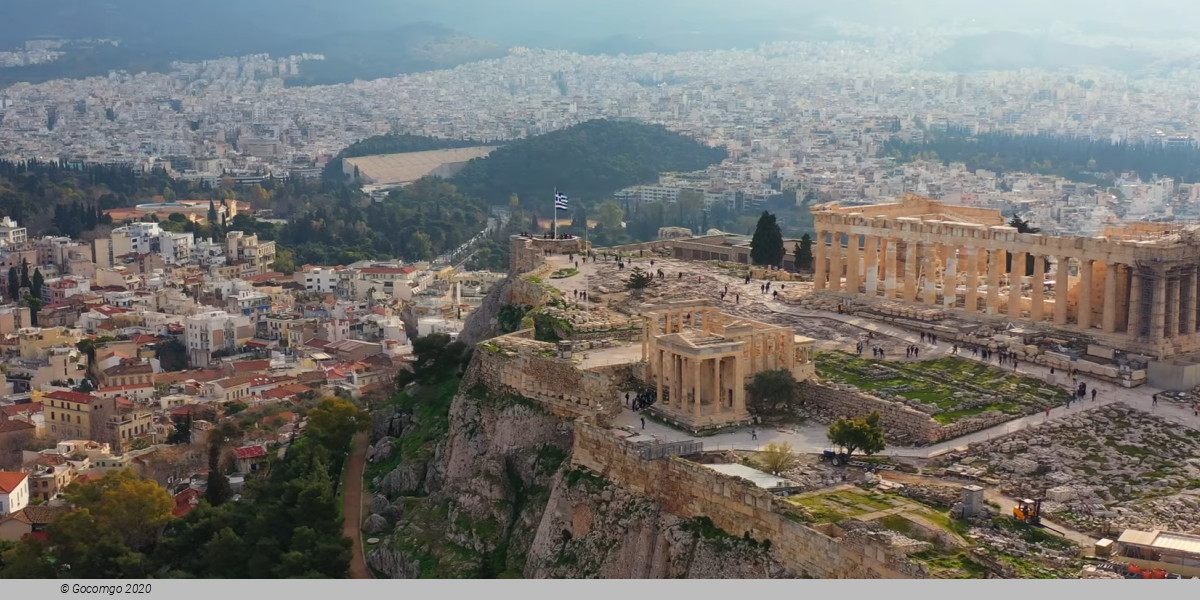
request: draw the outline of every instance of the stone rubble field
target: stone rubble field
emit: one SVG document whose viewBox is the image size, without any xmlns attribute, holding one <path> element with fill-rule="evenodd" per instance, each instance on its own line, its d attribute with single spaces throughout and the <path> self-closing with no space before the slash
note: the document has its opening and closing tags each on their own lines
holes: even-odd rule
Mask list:
<svg viewBox="0 0 1200 600">
<path fill-rule="evenodd" d="M 1160 529 L 1184 532 L 1200 531 L 1200 433 L 1122 404 L 1114 404 L 1034 426 L 1014 434 L 971 445 L 968 451 L 943 458 L 953 463 L 946 470 L 999 484 L 1002 491 L 1015 497 L 1045 497 L 1044 512 L 1065 524 L 1096 536 L 1118 534 L 1125 528 Z"/>
</svg>

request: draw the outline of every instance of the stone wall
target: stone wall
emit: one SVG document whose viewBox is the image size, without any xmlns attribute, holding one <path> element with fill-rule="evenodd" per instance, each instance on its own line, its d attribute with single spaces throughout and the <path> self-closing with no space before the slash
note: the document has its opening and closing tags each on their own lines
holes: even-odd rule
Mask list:
<svg viewBox="0 0 1200 600">
<path fill-rule="evenodd" d="M 850 418 L 867 416 L 873 411 L 879 411 L 887 438 L 891 442 L 905 441 L 919 444 L 930 444 L 944 439 L 940 432 L 941 426 L 927 414 L 896 402 L 890 402 L 861 392 L 855 389 L 806 381 L 800 383 L 800 395 L 803 401 L 834 418 Z"/>
<path fill-rule="evenodd" d="M 535 270 L 545 262 L 545 253 L 548 251 L 554 254 L 580 254 L 589 246 L 582 238 L 574 238 L 561 240 L 545 239 L 538 237 L 529 238 L 513 235 L 510 239 L 510 274 L 517 275 Z"/>
<path fill-rule="evenodd" d="M 900 403 L 885 400 L 864 393 L 852 387 L 804 381 L 800 383 L 801 398 L 812 407 L 832 418 L 851 418 L 868 416 L 872 411 L 879 411 L 887 440 L 893 443 L 931 444 L 958 437 L 1012 420 L 1015 416 L 1001 413 L 980 415 L 942 425 L 927 414 Z"/>
<path fill-rule="evenodd" d="M 493 394 L 512 394 L 526 398 L 542 405 L 554 414 L 568 419 L 583 418 L 591 422 L 607 423 L 623 408 L 617 389 L 612 379 L 605 374 L 579 369 L 573 361 L 560 359 L 553 355 L 556 345 L 527 340 L 517 349 L 493 345 L 498 340 L 512 339 L 506 336 L 480 345 L 477 349 L 470 368 L 462 383 L 462 389 L 469 389 L 476 384 L 482 384 Z"/>
<path fill-rule="evenodd" d="M 743 479 L 729 476 L 677 457 L 660 460 L 642 460 L 634 446 L 597 427 L 578 422 L 575 429 L 575 440 L 572 460 L 630 491 L 650 497 L 658 502 L 670 513 L 686 518 L 707 517 L 718 527 L 737 538 L 747 534 L 758 541 L 770 540 L 772 552 L 794 574 L 821 578 L 928 578 L 928 570 L 906 558 L 904 553 L 876 539 L 869 532 L 853 532 L 835 538 L 782 514 L 783 501 Z"/>
<path fill-rule="evenodd" d="M 543 283 L 528 280 L 527 277 L 514 277 L 512 281 L 508 300 L 508 304 L 523 305 L 535 307 L 541 306 L 547 302 L 549 295 Z"/>
</svg>

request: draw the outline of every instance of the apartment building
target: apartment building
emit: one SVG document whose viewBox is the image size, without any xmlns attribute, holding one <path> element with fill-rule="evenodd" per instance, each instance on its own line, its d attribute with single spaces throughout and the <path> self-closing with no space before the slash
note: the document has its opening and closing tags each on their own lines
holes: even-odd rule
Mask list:
<svg viewBox="0 0 1200 600">
<path fill-rule="evenodd" d="M 212 310 L 187 317 L 185 328 L 185 341 L 192 366 L 205 368 L 211 364 L 214 352 L 222 351 L 233 352 L 254 337 L 255 327 L 247 315 L 235 315 L 222 310 Z"/>
</svg>

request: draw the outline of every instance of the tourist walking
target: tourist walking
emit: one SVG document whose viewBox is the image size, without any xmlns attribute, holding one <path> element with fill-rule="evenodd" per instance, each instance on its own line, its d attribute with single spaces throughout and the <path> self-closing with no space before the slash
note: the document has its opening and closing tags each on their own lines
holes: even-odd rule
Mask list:
<svg viewBox="0 0 1200 600">
<path fill-rule="evenodd" d="M 1096 401 L 1097 391 L 1094 387 L 1091 392 L 1091 397 L 1092 401 Z"/>
<path fill-rule="evenodd" d="M 754 440 L 758 440 L 756 430 L 755 428 L 751 428 L 750 433 L 753 441 Z"/>
<path fill-rule="evenodd" d="M 640 418 L 641 424 L 641 429 L 645 430 L 645 418 L 643 417 Z"/>
</svg>

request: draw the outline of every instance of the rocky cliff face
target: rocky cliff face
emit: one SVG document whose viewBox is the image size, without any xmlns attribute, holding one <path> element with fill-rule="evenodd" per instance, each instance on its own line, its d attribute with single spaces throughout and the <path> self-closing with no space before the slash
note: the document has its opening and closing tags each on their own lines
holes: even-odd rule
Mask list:
<svg viewBox="0 0 1200 600">
<path fill-rule="evenodd" d="M 540 405 L 523 397 L 495 393 L 476 383 L 480 360 L 477 354 L 456 394 L 451 386 L 430 401 L 408 402 L 373 413 L 370 482 L 374 494 L 363 530 L 383 540 L 367 552 L 367 563 L 379 573 L 393 578 L 520 577 L 755 578 L 787 576 L 766 547 L 752 541 L 733 538 L 702 520 L 684 520 L 665 512 L 660 505 L 569 464 L 574 439 L 572 422 L 549 413 Z M 428 407 L 442 401 L 440 414 Z"/>
<path fill-rule="evenodd" d="M 451 404 L 448 433 L 426 463 L 401 464 L 379 481 L 380 494 L 373 499 L 372 512 L 396 524 L 394 532 L 367 555 L 369 565 L 395 578 L 430 577 L 483 577 L 521 574 L 527 552 L 547 502 L 551 477 L 566 461 L 571 445 L 570 424 L 519 398 L 491 396 L 479 389 L 460 391 Z M 400 422 L 401 437 L 395 443 L 404 444 L 404 415 L 385 420 Z M 380 425 L 375 431 L 395 432 L 393 427 Z"/>
<path fill-rule="evenodd" d="M 469 314 L 458 339 L 468 345 L 472 345 L 496 335 L 497 327 L 497 320 L 501 307 L 508 303 L 513 280 L 510 276 L 494 285 L 482 302 L 481 306 Z"/>
<path fill-rule="evenodd" d="M 558 475 L 529 553 L 524 574 L 527 578 L 778 578 L 789 576 L 784 567 L 770 556 L 769 547 L 752 541 L 731 537 L 704 520 L 685 520 L 664 511 L 657 502 L 622 489 L 583 470 L 566 470 Z"/>
</svg>

